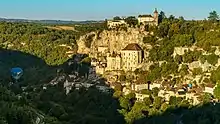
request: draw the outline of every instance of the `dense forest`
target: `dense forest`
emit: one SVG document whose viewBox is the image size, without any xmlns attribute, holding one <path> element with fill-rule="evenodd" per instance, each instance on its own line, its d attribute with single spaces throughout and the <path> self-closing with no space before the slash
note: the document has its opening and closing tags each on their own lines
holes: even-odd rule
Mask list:
<svg viewBox="0 0 220 124">
<path fill-rule="evenodd" d="M 52 28 L 48 28 L 48 26 L 42 24 L 26 23 L 18 23 L 0 22 L 0 44 L 3 48 L 8 49 L 18 50 L 27 53 L 29 53 L 43 59 L 48 65 L 58 65 L 64 63 L 68 58 L 66 54 L 66 52 L 70 50 L 74 52 L 75 54 L 77 50 L 77 46 L 76 41 L 80 36 L 84 35 L 89 32 L 94 31 L 100 31 L 106 28 L 104 23 L 91 24 L 73 25 L 68 25 L 74 27 L 75 30 L 57 30 Z M 67 47 L 61 47 L 62 44 L 64 44 L 71 47 L 71 50 Z M 52 27 L 56 25 L 48 25 Z"/>
<path fill-rule="evenodd" d="M 121 92 L 121 87 L 115 89 L 114 94 L 105 94 L 92 87 L 88 89 L 73 90 L 66 96 L 62 82 L 53 86 L 49 86 L 45 91 L 42 87 L 57 75 L 57 69 L 63 68 L 66 74 L 70 73 L 64 69 L 69 67 L 67 63 L 68 57 L 66 53 L 70 49 L 59 45 L 65 44 L 71 47 L 75 54 L 77 50 L 76 40 L 81 36 L 92 31 L 101 31 L 107 28 L 104 23 L 79 25 L 73 25 L 76 30 L 58 30 L 49 28 L 45 25 L 29 23 L 15 23 L 1 22 L 0 25 L 0 84 L 1 82 L 0 91 L 1 98 L 0 105 L 0 123 L 5 124 L 27 124 L 36 123 L 40 120 L 46 124 L 119 124 L 127 123 L 148 124 L 159 124 L 162 122 L 166 124 L 175 124 L 179 123 L 190 124 L 216 124 L 220 123 L 219 116 L 219 104 L 208 103 L 212 96 L 208 94 L 202 95 L 202 103 L 196 107 L 192 106 L 185 100 L 176 97 L 172 97 L 169 103 L 165 103 L 163 99 L 157 96 L 158 88 L 151 91 L 143 90 L 143 94 L 147 94 L 151 97 L 144 99 L 144 102 L 137 102 L 133 93 L 123 96 Z M 146 31 L 152 31 L 154 35 L 150 35 L 144 38 L 143 43 L 150 44 L 154 47 L 150 51 L 149 59 L 154 62 L 159 61 L 168 61 L 161 66 L 155 64 L 150 67 L 151 71 L 146 74 L 145 72 L 138 72 L 145 82 L 146 80 L 154 81 L 166 77 L 170 74 L 183 75 L 189 74 L 187 66 L 183 66 L 181 70 L 178 70 L 178 64 L 190 62 L 197 60 L 206 60 L 211 64 L 215 65 L 219 57 L 213 54 L 215 47 L 220 47 L 220 25 L 213 13 L 209 15 L 209 20 L 195 21 L 186 21 L 183 17 L 175 18 L 174 16 L 166 17 L 162 11 L 160 14 L 160 23 L 159 27 L 149 26 L 144 27 Z M 187 54 L 173 58 L 171 56 L 176 46 L 189 47 L 195 45 L 201 48 L 211 54 L 202 55 L 200 51 L 189 51 Z M 24 75 L 18 84 L 10 84 L 11 80 L 9 71 L 11 67 L 18 66 L 24 68 Z M 213 71 L 210 81 L 215 84 L 219 81 L 220 73 L 219 67 L 217 70 Z M 182 81 L 177 79 L 169 83 L 178 83 Z M 195 69 L 195 75 L 201 72 L 200 69 Z M 218 98 L 220 98 L 220 93 L 216 92 Z"/>
</svg>

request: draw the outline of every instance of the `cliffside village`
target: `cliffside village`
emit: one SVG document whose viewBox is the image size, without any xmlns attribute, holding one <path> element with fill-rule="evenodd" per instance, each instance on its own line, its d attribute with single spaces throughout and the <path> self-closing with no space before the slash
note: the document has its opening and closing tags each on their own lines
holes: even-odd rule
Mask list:
<svg viewBox="0 0 220 124">
<path fill-rule="evenodd" d="M 150 96 L 141 92 L 141 91 L 146 90 L 152 90 L 155 88 L 159 88 L 158 96 L 164 98 L 168 103 L 171 96 L 180 97 L 189 101 L 193 105 L 199 104 L 202 100 L 201 95 L 204 93 L 208 93 L 212 95 L 214 90 L 216 86 L 210 83 L 202 87 L 192 84 L 193 81 L 198 82 L 202 82 L 205 78 L 209 78 L 211 74 L 210 71 L 217 67 L 210 64 L 206 62 L 202 63 L 198 61 L 195 61 L 191 63 L 188 63 L 189 70 L 193 70 L 195 68 L 201 67 L 206 74 L 202 76 L 198 75 L 194 77 L 186 75 L 184 78 L 184 82 L 179 85 L 171 85 L 169 82 L 175 77 L 171 75 L 169 79 L 165 79 L 157 80 L 153 82 L 148 81 L 146 82 L 142 82 L 138 81 L 138 75 L 134 73 L 138 69 L 142 69 L 145 64 L 149 67 L 154 63 L 147 60 L 149 52 L 142 49 L 142 48 L 139 44 L 135 42 L 126 44 L 125 47 L 120 50 L 114 51 L 110 50 L 109 42 L 105 46 L 103 45 L 97 46 L 95 55 L 88 55 L 93 58 L 91 58 L 91 64 L 92 68 L 90 70 L 89 75 L 87 80 L 79 80 L 75 74 L 69 75 L 69 77 L 74 80 L 70 81 L 66 80 L 64 84 L 67 94 L 71 90 L 73 86 L 77 89 L 82 86 L 87 88 L 93 86 L 100 90 L 104 92 L 109 92 L 111 88 L 114 89 L 118 85 L 122 85 L 122 94 L 126 95 L 132 92 L 135 92 L 136 98 L 139 101 L 143 101 L 143 99 Z M 153 15 L 138 15 L 138 24 L 147 25 L 158 25 L 158 13 L 156 9 Z M 202 50 L 194 46 L 190 48 L 184 47 L 175 47 L 173 53 L 173 58 L 177 55 L 184 55 L 187 51 Z M 109 20 L 107 24 L 109 28 L 114 28 L 120 26 L 127 26 L 126 22 L 123 20 Z M 50 84 L 55 84 L 61 80 L 66 78 L 64 77 L 59 77 L 58 79 L 54 79 Z M 220 51 L 217 49 L 215 54 L 220 55 Z M 125 75 L 127 79 L 121 80 L 120 78 Z M 220 65 L 220 60 L 219 58 L 217 65 Z M 102 86 L 101 82 L 106 83 Z M 160 62 L 160 66 L 163 62 L 163 61 Z M 106 79 L 103 82 L 102 78 Z M 214 98 L 213 101 L 217 101 Z"/>
<path fill-rule="evenodd" d="M 202 101 L 201 96 L 204 93 L 208 93 L 212 95 L 214 90 L 216 86 L 210 83 L 203 87 L 197 86 L 192 85 L 192 81 L 198 82 L 202 80 L 206 77 L 210 77 L 211 73 L 206 73 L 204 77 L 198 76 L 194 78 L 186 76 L 186 81 L 180 85 L 175 85 L 173 86 L 165 82 L 170 82 L 173 78 L 171 75 L 171 79 L 158 80 L 154 82 L 137 82 L 137 75 L 133 73 L 137 69 L 141 69 L 143 66 L 143 64 L 148 64 L 149 67 L 152 63 L 150 62 L 146 62 L 149 52 L 146 56 L 146 52 L 141 48 L 139 44 L 135 43 L 130 43 L 119 51 L 110 51 L 109 45 L 103 46 L 98 46 L 97 50 L 97 54 L 92 58 L 91 64 L 93 68 L 93 71 L 107 79 L 107 85 L 114 89 L 118 84 L 122 85 L 122 91 L 124 95 L 128 94 L 132 92 L 135 92 L 137 100 L 141 101 L 145 98 L 150 96 L 149 95 L 140 93 L 144 89 L 151 90 L 154 88 L 158 88 L 159 90 L 158 96 L 164 98 L 168 103 L 171 96 L 181 97 L 189 101 L 193 105 L 197 105 Z M 155 8 L 154 15 L 138 15 L 138 24 L 151 25 L 158 25 L 158 13 Z M 188 65 L 190 69 L 201 67 L 205 72 L 213 68 L 212 64 L 206 63 L 202 64 L 198 61 L 193 62 Z M 195 47 L 191 48 L 177 47 L 174 50 L 173 56 L 182 55 L 186 52 L 190 50 L 201 50 Z M 126 22 L 123 20 L 110 20 L 107 24 L 109 28 L 113 28 L 119 26 L 127 26 Z M 120 76 L 125 74 L 127 79 L 130 75 L 131 79 L 130 81 L 127 80 L 121 81 Z M 213 101 L 217 101 L 214 98 Z M 162 61 L 158 63 L 163 63 Z M 217 63 L 220 64 L 220 61 Z"/>
<path fill-rule="evenodd" d="M 114 51 L 110 54 L 108 46 L 98 46 L 98 52 L 95 59 L 94 57 L 91 62 L 94 72 L 101 75 L 107 79 L 107 83 L 110 87 L 114 89 L 118 84 L 122 85 L 123 89 L 122 90 L 123 94 L 126 95 L 132 92 L 135 92 L 138 101 L 143 101 L 144 98 L 149 97 L 149 95 L 141 93 L 141 91 L 146 89 L 151 91 L 154 87 L 159 89 L 158 96 L 164 98 L 168 103 L 171 96 L 180 97 L 189 101 L 193 105 L 197 105 L 202 101 L 201 96 L 204 93 L 209 93 L 213 96 L 213 91 L 216 86 L 212 84 L 209 84 L 202 88 L 198 86 L 193 86 L 191 82 L 200 80 L 201 76 L 197 76 L 197 77 L 193 79 L 189 79 L 184 83 L 180 85 L 175 85 L 173 86 L 166 82 L 170 82 L 172 78 L 168 79 L 160 80 L 153 82 L 139 82 L 137 79 L 137 75 L 133 74 L 135 70 L 142 67 L 143 63 L 145 63 L 144 58 L 144 53 L 142 49 L 139 45 L 135 43 L 130 43 L 125 48 L 120 51 Z M 202 65 L 198 62 L 193 62 L 188 65 L 190 69 L 196 68 L 200 65 L 206 71 L 212 68 L 210 64 L 205 63 Z M 192 48 L 176 47 L 174 50 L 173 56 L 178 55 L 182 55 L 186 52 L 191 49 L 198 49 L 196 48 Z M 128 80 L 121 81 L 120 76 L 126 73 L 126 77 L 130 75 L 132 80 L 128 81 Z M 210 77 L 210 73 L 206 73 L 206 77 Z M 216 102 L 215 98 L 212 100 Z M 217 63 L 220 64 L 220 61 Z M 191 77 L 186 77 L 189 78 Z"/>
</svg>

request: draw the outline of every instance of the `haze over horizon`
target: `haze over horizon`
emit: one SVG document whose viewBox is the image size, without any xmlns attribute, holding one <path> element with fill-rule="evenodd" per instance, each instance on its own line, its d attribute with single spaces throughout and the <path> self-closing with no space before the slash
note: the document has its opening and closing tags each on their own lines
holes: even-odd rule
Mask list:
<svg viewBox="0 0 220 124">
<path fill-rule="evenodd" d="M 66 0 L 65 1 L 61 0 L 39 0 L 35 1 L 25 0 L 8 0 L 6 1 L 2 1 L 0 5 L 0 18 L 24 19 L 37 20 L 71 20 L 75 21 L 90 20 L 100 20 L 109 19 L 115 16 L 136 16 L 140 14 L 152 14 L 152 13 L 156 7 L 160 11 L 164 11 L 167 16 L 171 15 L 171 14 L 177 17 L 182 16 L 186 19 L 193 19 L 197 20 L 207 18 L 209 12 L 214 10 L 220 13 L 220 9 L 218 5 L 220 5 L 220 1 L 215 0 L 203 1 L 195 0 L 193 1 L 189 0 L 179 1 L 171 0 L 167 1 L 155 0 L 154 1 L 140 0 L 136 1 L 132 0 L 119 0 L 121 1 L 113 0 L 109 1 L 101 0 L 82 0 L 78 1 Z"/>
</svg>

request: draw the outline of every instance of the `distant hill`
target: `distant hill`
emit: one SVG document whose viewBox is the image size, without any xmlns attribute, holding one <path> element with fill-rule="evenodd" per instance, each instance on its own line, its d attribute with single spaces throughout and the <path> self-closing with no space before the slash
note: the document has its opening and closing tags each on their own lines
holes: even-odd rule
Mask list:
<svg viewBox="0 0 220 124">
<path fill-rule="evenodd" d="M 93 20 L 95 21 L 91 20 L 87 21 L 71 21 L 57 20 L 35 20 L 21 19 L 14 19 L 0 18 L 0 23 L 1 21 L 12 22 L 31 22 L 36 23 L 51 24 L 81 24 L 96 23 L 102 23 L 103 21 L 104 20 L 97 21 Z"/>
</svg>

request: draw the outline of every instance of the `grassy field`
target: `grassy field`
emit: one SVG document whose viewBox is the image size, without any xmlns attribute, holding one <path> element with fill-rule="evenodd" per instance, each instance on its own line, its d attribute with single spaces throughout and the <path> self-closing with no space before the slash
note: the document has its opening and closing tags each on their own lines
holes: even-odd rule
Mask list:
<svg viewBox="0 0 220 124">
<path fill-rule="evenodd" d="M 53 26 L 55 27 L 49 26 L 45 26 L 49 29 L 62 30 L 70 30 L 75 31 L 75 28 L 71 26 Z"/>
</svg>

